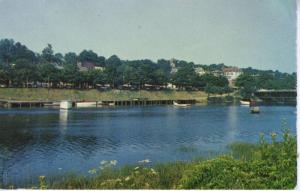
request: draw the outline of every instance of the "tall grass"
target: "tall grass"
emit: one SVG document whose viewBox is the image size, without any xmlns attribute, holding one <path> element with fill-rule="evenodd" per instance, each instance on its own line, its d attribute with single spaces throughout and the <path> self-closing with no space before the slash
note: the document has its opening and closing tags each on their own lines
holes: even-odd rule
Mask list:
<svg viewBox="0 0 300 191">
<path fill-rule="evenodd" d="M 103 101 L 108 100 L 125 100 L 137 98 L 146 98 L 150 100 L 165 99 L 195 99 L 201 102 L 206 102 L 206 93 L 202 91 L 174 91 L 170 90 L 154 91 L 149 91 L 143 90 L 139 91 L 119 90 L 99 91 L 95 89 L 86 90 L 64 89 L 58 89 L 36 88 L 0 88 L 0 99 L 25 100 L 48 100 L 52 101 L 65 100 L 90 100 L 94 101 L 103 100 Z"/>
</svg>

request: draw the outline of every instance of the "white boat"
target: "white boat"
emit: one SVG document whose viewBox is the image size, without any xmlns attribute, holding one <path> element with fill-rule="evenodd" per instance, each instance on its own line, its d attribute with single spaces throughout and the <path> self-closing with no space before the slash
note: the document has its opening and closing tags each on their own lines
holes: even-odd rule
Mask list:
<svg viewBox="0 0 300 191">
<path fill-rule="evenodd" d="M 180 104 L 174 101 L 173 104 L 174 106 L 183 107 L 188 107 L 192 105 L 190 104 Z"/>
<path fill-rule="evenodd" d="M 68 109 L 72 108 L 72 101 L 61 101 L 60 104 L 60 109 Z"/>
<path fill-rule="evenodd" d="M 240 100 L 240 104 L 243 105 L 250 105 L 250 101 L 244 101 Z"/>
<path fill-rule="evenodd" d="M 115 106 L 115 103 L 113 102 L 108 104 L 110 106 Z"/>
<path fill-rule="evenodd" d="M 252 114 L 256 114 L 260 113 L 260 108 L 257 106 L 253 107 L 251 107 L 250 111 Z"/>
<path fill-rule="evenodd" d="M 96 107 L 97 106 L 97 102 L 77 102 L 76 105 L 76 107 Z"/>
</svg>

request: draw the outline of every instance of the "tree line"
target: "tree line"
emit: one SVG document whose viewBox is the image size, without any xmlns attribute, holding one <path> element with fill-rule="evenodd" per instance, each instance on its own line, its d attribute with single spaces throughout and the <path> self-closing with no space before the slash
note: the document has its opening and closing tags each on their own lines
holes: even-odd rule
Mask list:
<svg viewBox="0 0 300 191">
<path fill-rule="evenodd" d="M 272 72 L 274 71 L 262 71 L 250 68 L 244 69 L 244 73 L 236 78 L 236 83 L 235 85 L 239 88 L 241 96 L 245 98 L 249 98 L 252 97 L 253 93 L 258 90 L 261 89 L 270 89 L 274 90 L 287 89 L 296 89 L 296 85 L 297 77 L 296 73 L 289 74 L 287 73 L 282 73 L 278 71 Z"/>
<path fill-rule="evenodd" d="M 228 81 L 224 76 L 217 77 L 210 74 L 202 76 L 197 75 L 194 69 L 195 64 L 191 62 L 181 61 L 175 61 L 178 71 L 172 75 L 170 61 L 163 59 L 159 59 L 156 63 L 148 59 L 140 60 L 121 60 L 118 56 L 114 55 L 108 58 L 98 55 L 91 50 L 84 50 L 78 55 L 72 51 L 64 55 L 60 53 L 54 53 L 52 46 L 49 44 L 43 49 L 41 54 L 32 51 L 20 43 L 10 39 L 2 39 L 0 42 L 0 83 L 10 87 L 28 87 L 34 84 L 43 83 L 52 88 L 58 88 L 68 86 L 72 88 L 81 88 L 96 87 L 96 85 L 102 85 L 109 84 L 111 88 L 120 88 L 122 85 L 127 84 L 138 89 L 144 89 L 146 85 L 159 86 L 166 86 L 169 82 L 181 89 L 201 89 L 212 86 L 223 88 L 228 85 Z M 90 62 L 99 67 L 103 67 L 104 70 L 95 70 L 80 71 L 77 64 L 79 62 Z"/>
<path fill-rule="evenodd" d="M 165 87 L 169 83 L 173 84 L 180 90 L 204 90 L 210 93 L 226 93 L 231 91 L 227 78 L 223 76 L 218 76 L 214 75 L 210 72 L 200 76 L 195 72 L 195 68 L 201 66 L 204 70 L 209 71 L 220 70 L 226 66 L 224 64 L 196 65 L 192 62 L 188 62 L 183 60 L 177 60 L 173 61 L 177 68 L 177 72 L 172 72 L 171 60 L 160 59 L 155 62 L 149 59 L 135 60 L 121 60 L 118 56 L 113 55 L 108 58 L 99 55 L 91 50 L 84 50 L 78 55 L 72 51 L 65 54 L 55 53 L 51 45 L 49 43 L 39 54 L 29 49 L 24 45 L 11 39 L 2 39 L 0 42 L 0 84 L 9 87 L 37 87 L 38 85 L 51 88 L 96 88 L 109 84 L 109 88 L 118 89 L 128 87 L 132 89 L 145 89 L 149 87 L 159 89 Z M 289 86 L 293 86 L 295 82 L 294 75 L 277 72 L 274 79 L 270 79 L 270 84 L 279 85 L 274 80 L 284 77 L 283 81 L 287 80 L 291 81 Z M 83 71 L 78 67 L 78 62 L 82 63 L 87 62 L 92 64 L 101 69 L 99 70 L 94 69 Z M 258 71 L 250 68 L 244 70 L 249 76 L 253 76 L 251 73 Z M 288 84 L 283 83 L 277 88 L 282 88 Z M 238 83 L 241 88 L 242 83 Z M 259 83 L 265 79 L 261 79 Z"/>
</svg>

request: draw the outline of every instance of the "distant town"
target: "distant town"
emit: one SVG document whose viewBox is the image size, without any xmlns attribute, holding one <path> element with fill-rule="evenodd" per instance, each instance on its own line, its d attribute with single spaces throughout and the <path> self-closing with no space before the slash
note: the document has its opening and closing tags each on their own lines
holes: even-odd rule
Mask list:
<svg viewBox="0 0 300 191">
<path fill-rule="evenodd" d="M 202 65 L 173 58 L 169 59 L 160 59 L 155 62 L 149 59 L 137 60 L 122 60 L 118 56 L 114 55 L 107 58 L 99 55 L 91 50 L 84 50 L 78 55 L 73 52 L 64 54 L 54 52 L 52 45 L 48 44 L 40 53 L 36 53 L 29 49 L 24 45 L 11 39 L 2 39 L 0 42 L 0 87 L 53 88 L 62 88 L 91 89 L 93 88 L 101 90 L 119 89 L 126 90 L 166 90 L 205 91 L 209 93 L 217 93 L 219 94 L 228 93 L 238 89 L 242 90 L 246 96 L 259 89 L 295 89 L 296 85 L 296 72 L 292 74 L 269 70 L 259 70 L 251 68 L 239 68 L 234 66 L 228 66 L 223 63 Z"/>
</svg>

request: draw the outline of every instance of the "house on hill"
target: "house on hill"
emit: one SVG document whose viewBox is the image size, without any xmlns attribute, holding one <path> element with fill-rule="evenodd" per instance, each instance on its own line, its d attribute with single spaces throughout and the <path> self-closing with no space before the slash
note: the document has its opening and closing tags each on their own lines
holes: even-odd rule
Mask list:
<svg viewBox="0 0 300 191">
<path fill-rule="evenodd" d="M 225 67 L 227 68 L 223 68 L 223 70 L 224 76 L 228 79 L 229 83 L 230 86 L 234 86 L 236 80 L 238 76 L 239 76 L 243 73 L 241 69 L 237 67 Z"/>
</svg>

